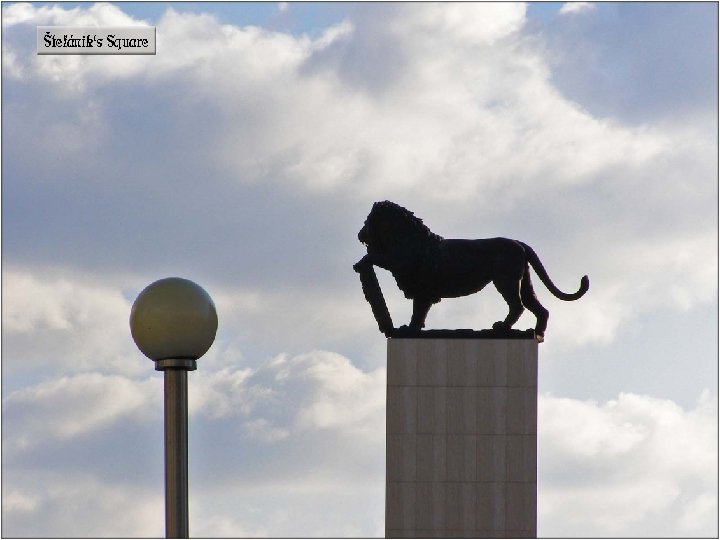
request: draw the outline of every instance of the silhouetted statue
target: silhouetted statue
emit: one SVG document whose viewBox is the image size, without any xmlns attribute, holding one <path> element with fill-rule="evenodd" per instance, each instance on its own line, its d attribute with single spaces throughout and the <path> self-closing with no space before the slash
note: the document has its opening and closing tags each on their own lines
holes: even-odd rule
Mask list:
<svg viewBox="0 0 720 540">
<path fill-rule="evenodd" d="M 431 306 L 444 298 L 459 297 L 473 294 L 492 282 L 508 304 L 509 312 L 505 320 L 494 323 L 492 331 L 484 331 L 495 337 L 535 337 L 539 342 L 543 341 L 549 314 L 536 298 L 530 278 L 530 265 L 549 291 L 558 298 L 567 301 L 579 299 L 589 290 L 589 280 L 587 276 L 582 277 L 579 290 L 574 293 L 563 293 L 553 284 L 534 250 L 522 242 L 504 238 L 470 240 L 462 239 L 445 239 L 434 233 L 410 211 L 390 201 L 375 202 L 357 238 L 367 247 L 367 254 L 352 267 L 359 273 L 366 298 L 370 304 L 381 331 L 387 336 L 404 336 L 419 335 Z M 404 295 L 413 301 L 413 313 L 409 325 L 395 330 L 372 265 L 381 267 L 391 272 Z M 537 320 L 535 329 L 520 333 L 511 330 L 525 308 L 532 312 Z M 472 331 L 446 331 L 451 333 Z"/>
</svg>

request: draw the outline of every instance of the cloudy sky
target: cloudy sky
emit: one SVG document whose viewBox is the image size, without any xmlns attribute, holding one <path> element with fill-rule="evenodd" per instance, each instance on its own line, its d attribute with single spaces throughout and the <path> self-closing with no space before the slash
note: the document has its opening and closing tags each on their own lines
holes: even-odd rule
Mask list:
<svg viewBox="0 0 720 540">
<path fill-rule="evenodd" d="M 411 209 L 444 237 L 512 237 L 533 245 L 559 287 L 574 291 L 581 275 L 590 275 L 591 290 L 580 302 L 562 303 L 538 285 L 538 294 L 552 315 L 540 356 L 538 533 L 543 536 L 716 536 L 717 529 L 718 316 L 717 3 L 492 4 L 302 4 L 200 3 L 48 4 L 2 3 L 2 536 L 163 536 L 162 375 L 135 349 L 128 327 L 129 308 L 142 287 L 161 277 L 180 276 L 201 283 L 217 303 L 220 325 L 216 342 L 190 377 L 191 534 L 195 536 L 382 536 L 384 513 L 385 345 L 351 267 L 364 253 L 355 236 L 374 201 L 390 199 Z M 36 56 L 36 25 L 149 25 L 157 26 L 157 56 Z M 471 298 L 442 301 L 428 315 L 429 328 L 487 327 L 506 312 L 493 287 Z M 411 309 L 388 274 L 379 273 L 396 325 L 408 322 Z M 524 315 L 518 327 L 533 327 L 533 317 Z"/>
</svg>

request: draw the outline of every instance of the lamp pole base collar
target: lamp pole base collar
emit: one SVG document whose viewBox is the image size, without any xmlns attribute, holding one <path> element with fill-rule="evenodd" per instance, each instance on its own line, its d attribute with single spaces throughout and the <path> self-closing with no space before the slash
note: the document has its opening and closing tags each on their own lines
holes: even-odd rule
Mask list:
<svg viewBox="0 0 720 540">
<path fill-rule="evenodd" d="M 171 358 L 167 359 L 155 360 L 155 369 L 158 371 L 163 371 L 167 369 L 183 369 L 189 371 L 197 370 L 197 364 L 195 359 L 181 358 Z"/>
</svg>

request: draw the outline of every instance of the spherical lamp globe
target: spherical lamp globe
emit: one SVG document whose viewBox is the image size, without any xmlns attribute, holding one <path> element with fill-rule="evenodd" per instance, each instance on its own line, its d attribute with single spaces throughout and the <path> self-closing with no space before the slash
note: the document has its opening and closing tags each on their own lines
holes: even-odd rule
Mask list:
<svg viewBox="0 0 720 540">
<path fill-rule="evenodd" d="M 132 307 L 130 317 L 130 326 L 133 339 L 143 354 L 155 361 L 170 359 L 189 359 L 194 360 L 204 355 L 213 343 L 216 334 L 218 322 L 216 310 L 212 299 L 204 289 L 192 281 L 177 277 L 171 277 L 158 280 L 149 285 L 139 294 Z"/>
</svg>

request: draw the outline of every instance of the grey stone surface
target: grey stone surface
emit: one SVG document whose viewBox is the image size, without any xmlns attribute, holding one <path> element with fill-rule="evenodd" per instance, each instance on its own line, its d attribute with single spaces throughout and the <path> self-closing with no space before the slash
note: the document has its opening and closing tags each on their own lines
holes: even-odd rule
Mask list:
<svg viewBox="0 0 720 540">
<path fill-rule="evenodd" d="M 446 538 L 461 537 L 507 538 L 536 536 L 537 503 L 536 497 L 537 445 L 537 343 L 533 340 L 429 339 L 388 339 L 386 537 Z"/>
</svg>

